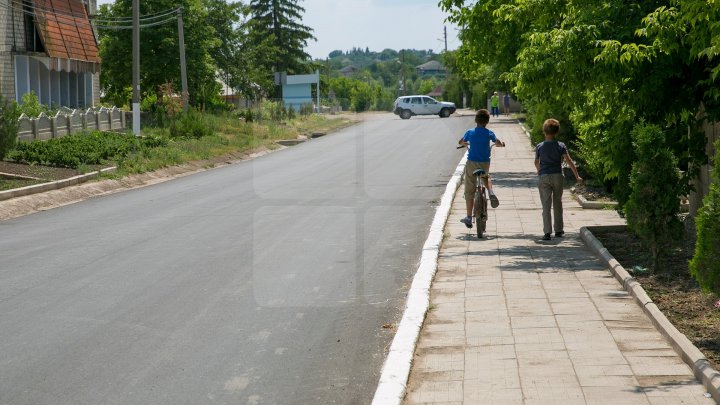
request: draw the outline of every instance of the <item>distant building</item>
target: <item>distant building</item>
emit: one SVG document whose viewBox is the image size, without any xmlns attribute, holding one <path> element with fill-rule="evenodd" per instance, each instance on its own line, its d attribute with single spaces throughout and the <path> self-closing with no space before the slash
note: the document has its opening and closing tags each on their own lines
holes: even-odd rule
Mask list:
<svg viewBox="0 0 720 405">
<path fill-rule="evenodd" d="M 422 76 L 445 76 L 447 73 L 447 69 L 439 62 L 433 60 L 418 66 L 416 68 L 417 73 Z"/>
<path fill-rule="evenodd" d="M 341 75 L 347 78 L 352 76 L 357 73 L 360 69 L 355 66 L 351 65 L 345 67 L 340 70 Z"/>
<path fill-rule="evenodd" d="M 425 95 L 435 98 L 441 98 L 444 92 L 444 88 L 442 85 L 438 85 L 432 91 Z"/>
<path fill-rule="evenodd" d="M 90 22 L 89 15 L 94 14 L 96 9 L 96 0 L 20 0 L 8 2 L 0 8 L 0 93 L 7 98 L 21 102 L 23 94 L 34 91 L 42 104 L 75 108 L 93 106 L 99 103 L 100 92 L 99 83 L 100 62 L 96 35 Z"/>
</svg>

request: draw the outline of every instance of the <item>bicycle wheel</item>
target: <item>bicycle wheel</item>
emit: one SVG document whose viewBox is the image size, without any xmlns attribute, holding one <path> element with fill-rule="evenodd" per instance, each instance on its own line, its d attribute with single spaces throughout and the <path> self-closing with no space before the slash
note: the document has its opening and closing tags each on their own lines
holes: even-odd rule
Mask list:
<svg viewBox="0 0 720 405">
<path fill-rule="evenodd" d="M 482 239 L 486 224 L 487 216 L 487 202 L 483 192 L 476 192 L 474 200 L 474 214 L 476 219 L 476 223 L 477 237 Z"/>
</svg>

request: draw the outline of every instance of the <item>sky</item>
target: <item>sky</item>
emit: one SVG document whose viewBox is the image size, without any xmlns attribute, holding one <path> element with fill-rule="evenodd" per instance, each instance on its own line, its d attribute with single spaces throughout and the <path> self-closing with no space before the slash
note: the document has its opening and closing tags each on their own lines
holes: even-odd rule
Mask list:
<svg viewBox="0 0 720 405">
<path fill-rule="evenodd" d="M 438 0 L 305 0 L 300 3 L 306 10 L 303 20 L 304 24 L 313 28 L 317 41 L 312 41 L 308 44 L 307 51 L 314 59 L 325 59 L 332 50 L 349 50 L 355 47 L 364 48 L 368 47 L 374 51 L 381 51 L 386 48 L 398 49 L 432 49 L 438 53 L 444 48 L 443 37 L 443 27 L 447 26 L 449 50 L 456 49 L 459 43 L 454 25 L 445 23 L 446 15 L 438 8 Z M 98 4 L 109 3 L 113 0 L 99 0 Z"/>
</svg>

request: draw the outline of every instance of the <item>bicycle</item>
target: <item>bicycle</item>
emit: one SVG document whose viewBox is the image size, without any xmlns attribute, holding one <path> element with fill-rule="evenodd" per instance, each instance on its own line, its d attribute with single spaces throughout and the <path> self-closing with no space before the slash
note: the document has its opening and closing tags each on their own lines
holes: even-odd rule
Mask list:
<svg viewBox="0 0 720 405">
<path fill-rule="evenodd" d="M 473 173 L 476 177 L 476 190 L 474 195 L 473 210 L 473 216 L 475 219 L 477 234 L 477 236 L 480 240 L 486 230 L 486 225 L 488 218 L 488 211 L 487 213 L 488 201 L 487 190 L 481 178 L 486 174 L 484 169 L 481 168 L 474 171 Z M 462 149 L 466 147 L 466 145 L 457 146 L 457 149 Z M 489 146 L 491 151 L 494 146 L 494 144 Z"/>
</svg>

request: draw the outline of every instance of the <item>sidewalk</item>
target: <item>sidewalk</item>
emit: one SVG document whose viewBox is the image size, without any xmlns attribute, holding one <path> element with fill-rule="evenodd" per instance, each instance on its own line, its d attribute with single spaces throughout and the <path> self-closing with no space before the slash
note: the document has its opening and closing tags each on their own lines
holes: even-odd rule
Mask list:
<svg viewBox="0 0 720 405">
<path fill-rule="evenodd" d="M 446 228 L 446 238 L 440 253 L 438 270 L 431 291 L 431 305 L 416 350 L 406 398 L 406 404 L 430 403 L 443 404 L 714 404 L 713 400 L 704 397 L 705 389 L 645 316 L 642 311 L 580 240 L 578 232 L 582 226 L 624 224 L 615 211 L 584 210 L 566 193 L 564 197 L 566 237 L 547 242 L 541 241 L 542 231 L 541 209 L 533 163 L 534 153 L 525 134 L 514 121 L 493 122 L 489 127 L 507 144 L 507 148 L 495 149 L 491 171 L 501 206 L 490 212 L 486 239 L 479 240 L 459 221 L 464 215 L 463 187 L 458 190 Z"/>
</svg>

